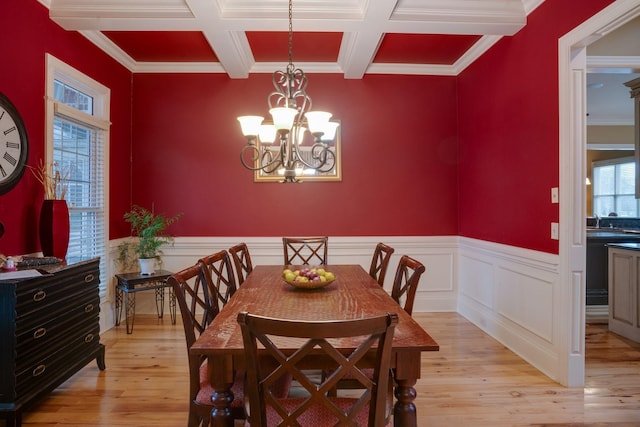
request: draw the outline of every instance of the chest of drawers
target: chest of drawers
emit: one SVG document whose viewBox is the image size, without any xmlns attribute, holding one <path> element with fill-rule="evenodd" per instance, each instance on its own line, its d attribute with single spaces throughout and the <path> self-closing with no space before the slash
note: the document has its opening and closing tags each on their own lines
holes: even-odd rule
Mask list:
<svg viewBox="0 0 640 427">
<path fill-rule="evenodd" d="M 104 356 L 104 345 L 100 343 L 99 314 L 99 258 L 61 266 L 46 266 L 41 271 L 46 274 L 38 277 L 12 281 L 0 281 L 0 413 L 7 421 L 7 426 L 21 426 L 21 411 L 31 403 L 57 387 L 95 358 L 101 370 L 105 369 Z"/>
</svg>

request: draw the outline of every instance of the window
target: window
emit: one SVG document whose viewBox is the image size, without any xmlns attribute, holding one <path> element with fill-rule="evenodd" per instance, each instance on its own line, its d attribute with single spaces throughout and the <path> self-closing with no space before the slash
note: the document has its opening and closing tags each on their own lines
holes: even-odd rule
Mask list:
<svg viewBox="0 0 640 427">
<path fill-rule="evenodd" d="M 627 157 L 619 159 L 595 162 L 593 166 L 593 207 L 594 215 L 601 216 L 607 216 L 614 211 L 618 216 L 631 217 L 637 217 L 639 210 L 638 200 L 635 197 L 635 165 L 633 157 Z"/>
<path fill-rule="evenodd" d="M 108 211 L 108 192 L 106 186 L 106 163 L 108 158 L 109 124 L 108 118 L 110 94 L 110 90 L 50 55 L 47 55 L 47 86 L 46 115 L 47 121 L 46 164 L 54 163 L 66 176 L 67 191 L 66 198 L 70 213 L 70 236 L 67 260 L 82 258 L 100 257 L 101 299 L 106 296 L 107 277 L 106 266 L 108 223 L 106 216 Z"/>
</svg>

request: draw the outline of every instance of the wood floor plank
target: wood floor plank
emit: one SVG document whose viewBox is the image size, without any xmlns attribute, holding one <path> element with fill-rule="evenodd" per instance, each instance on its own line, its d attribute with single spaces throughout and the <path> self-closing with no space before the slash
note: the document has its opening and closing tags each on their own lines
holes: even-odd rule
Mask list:
<svg viewBox="0 0 640 427">
<path fill-rule="evenodd" d="M 442 347 L 438 352 L 424 354 L 422 360 L 422 377 L 416 386 L 419 426 L 450 427 L 496 427 L 531 426 L 570 427 L 574 426 L 607 427 L 640 426 L 640 345 L 608 332 L 605 325 L 588 325 L 586 340 L 586 388 L 566 388 L 551 380 L 456 313 L 415 313 L 414 316 Z M 137 315 L 133 334 L 127 336 L 123 326 L 106 331 L 100 338 L 106 346 L 106 371 L 99 371 L 94 362 L 90 364 L 24 414 L 23 425 L 43 427 L 56 426 L 173 427 L 186 425 L 188 402 L 187 356 L 181 323 L 174 325 L 167 319 Z"/>
</svg>

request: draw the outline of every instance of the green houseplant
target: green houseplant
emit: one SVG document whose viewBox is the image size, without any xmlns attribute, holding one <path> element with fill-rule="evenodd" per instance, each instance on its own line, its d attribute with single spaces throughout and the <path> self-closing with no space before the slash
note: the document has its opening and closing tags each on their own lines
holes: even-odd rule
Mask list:
<svg viewBox="0 0 640 427">
<path fill-rule="evenodd" d="M 157 214 L 153 211 L 137 205 L 134 205 L 130 211 L 126 212 L 123 216 L 126 222 L 131 224 L 132 236 L 138 238 L 124 242 L 119 246 L 119 258 L 120 262 L 126 269 L 136 254 L 140 265 L 141 274 L 152 274 L 154 271 L 155 261 L 160 259 L 161 251 L 161 247 L 167 244 L 173 244 L 174 238 L 166 233 L 166 229 L 172 224 L 178 220 L 182 213 L 169 217 L 162 214 Z"/>
</svg>

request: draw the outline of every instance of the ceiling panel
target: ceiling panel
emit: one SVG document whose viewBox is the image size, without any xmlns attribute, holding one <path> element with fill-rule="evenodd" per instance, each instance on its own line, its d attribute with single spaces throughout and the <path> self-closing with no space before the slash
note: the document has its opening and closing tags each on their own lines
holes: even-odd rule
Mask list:
<svg viewBox="0 0 640 427">
<path fill-rule="evenodd" d="M 481 37 L 476 35 L 445 35 L 423 34 L 386 34 L 383 39 L 374 59 L 373 63 L 400 63 L 423 64 L 441 64 L 452 65 L 466 53 Z"/>
<path fill-rule="evenodd" d="M 202 32 L 192 31 L 103 31 L 104 35 L 127 54 L 135 61 L 142 62 L 218 62 L 217 58 Z"/>
<path fill-rule="evenodd" d="M 294 32 L 292 37 L 293 45 L 293 62 L 336 62 L 338 58 L 342 37 L 342 33 L 330 32 Z M 256 62 L 288 62 L 288 32 L 256 32 L 250 31 L 246 33 L 251 51 Z"/>
</svg>

